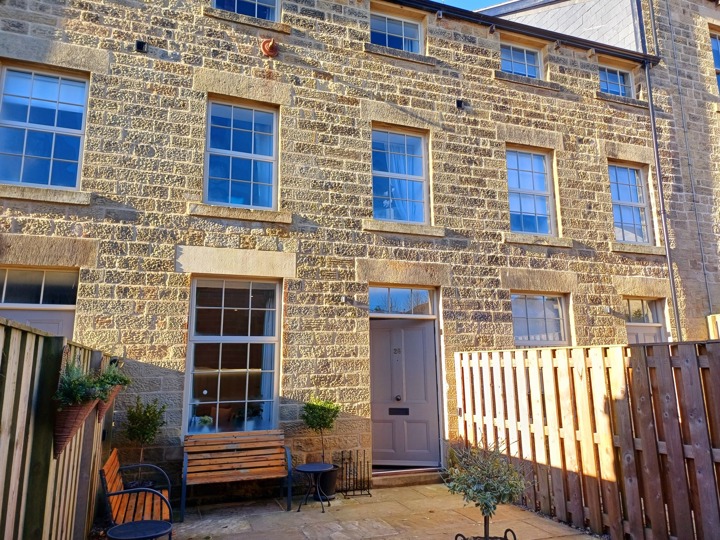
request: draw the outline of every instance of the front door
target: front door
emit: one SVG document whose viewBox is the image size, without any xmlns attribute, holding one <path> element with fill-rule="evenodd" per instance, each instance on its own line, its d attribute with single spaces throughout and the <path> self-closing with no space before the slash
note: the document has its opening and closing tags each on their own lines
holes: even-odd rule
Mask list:
<svg viewBox="0 0 720 540">
<path fill-rule="evenodd" d="M 440 461 L 439 425 L 435 335 L 435 320 L 396 319 L 392 320 L 371 320 L 371 406 L 373 442 L 373 464 L 405 466 L 438 466 Z"/>
</svg>

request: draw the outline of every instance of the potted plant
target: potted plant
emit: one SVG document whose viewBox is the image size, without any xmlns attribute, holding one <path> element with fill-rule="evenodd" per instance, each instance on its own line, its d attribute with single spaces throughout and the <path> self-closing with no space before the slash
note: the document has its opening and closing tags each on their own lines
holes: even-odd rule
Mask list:
<svg viewBox="0 0 720 540">
<path fill-rule="evenodd" d="M 489 537 L 490 518 L 495 514 L 498 504 L 505 504 L 514 502 L 521 496 L 526 486 L 525 476 L 497 446 L 489 448 L 467 447 L 460 443 L 451 446 L 449 450 L 448 467 L 445 472 L 445 482 L 451 493 L 458 493 L 463 495 L 465 502 L 474 504 L 482 512 L 484 519 L 484 537 L 471 537 L 478 540 L 502 539 L 498 537 Z"/>
<path fill-rule="evenodd" d="M 98 386 L 100 387 L 100 400 L 98 404 L 98 415 L 97 413 L 98 422 L 101 422 L 107 410 L 108 410 L 117 394 L 131 383 L 131 379 L 121 371 L 117 362 L 108 364 L 108 366 L 97 379 Z"/>
<path fill-rule="evenodd" d="M 214 427 L 214 419 L 210 416 L 206 415 L 198 417 L 198 423 L 200 427 L 200 432 L 210 432 L 213 425 Z"/>
<path fill-rule="evenodd" d="M 124 431 L 127 438 L 131 441 L 138 443 L 140 446 L 140 462 L 143 463 L 143 455 L 145 446 L 153 443 L 161 427 L 165 425 L 164 414 L 167 408 L 166 404 L 160 405 L 157 399 L 147 403 L 143 403 L 138 395 L 135 404 L 127 408 L 124 426 Z"/>
<path fill-rule="evenodd" d="M 300 417 L 307 427 L 320 434 L 321 440 L 322 462 L 325 463 L 324 431 L 332 430 L 341 410 L 339 405 L 333 401 L 320 399 L 314 397 L 304 404 Z M 320 485 L 322 492 L 326 494 L 327 499 L 335 499 L 336 484 L 339 467 L 333 464 L 333 469 L 321 476 Z"/>
<path fill-rule="evenodd" d="M 54 428 L 54 458 L 58 457 L 73 437 L 97 403 L 101 393 L 101 389 L 97 382 L 96 377 L 84 371 L 78 360 L 66 362 L 60 374 L 57 391 L 53 397 L 57 404 Z"/>
</svg>

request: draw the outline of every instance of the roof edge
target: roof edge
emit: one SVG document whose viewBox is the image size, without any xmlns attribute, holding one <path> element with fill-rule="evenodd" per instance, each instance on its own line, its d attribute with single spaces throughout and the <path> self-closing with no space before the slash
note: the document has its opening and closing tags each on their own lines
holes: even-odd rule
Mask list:
<svg viewBox="0 0 720 540">
<path fill-rule="evenodd" d="M 588 50 L 593 49 L 598 53 L 641 63 L 648 63 L 655 66 L 661 61 L 658 56 L 622 48 L 576 37 L 571 35 L 547 30 L 496 17 L 451 6 L 428 0 L 388 0 L 392 3 L 398 5 L 435 13 L 442 12 L 443 16 L 449 16 L 462 20 L 513 32 L 550 41 L 556 41 L 582 49 Z"/>
</svg>

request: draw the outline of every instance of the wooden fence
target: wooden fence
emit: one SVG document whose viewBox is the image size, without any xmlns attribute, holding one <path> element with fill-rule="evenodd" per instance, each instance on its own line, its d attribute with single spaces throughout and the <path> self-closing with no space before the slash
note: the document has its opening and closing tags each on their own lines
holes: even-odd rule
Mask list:
<svg viewBox="0 0 720 540">
<path fill-rule="evenodd" d="M 532 471 L 533 480 L 525 494 L 525 504 L 576 526 L 588 526 L 596 533 L 609 532 L 612 539 L 714 539 L 720 537 L 719 483 L 720 471 L 720 342 L 577 348 L 558 348 L 459 353 L 455 357 L 460 435 L 472 444 L 498 444 Z"/>
<path fill-rule="evenodd" d="M 93 520 L 101 454 L 102 425 L 97 422 L 95 414 L 91 414 L 57 460 L 53 459 L 53 428 L 55 407 L 51 399 L 56 390 L 63 356 L 79 359 L 86 370 L 101 366 L 106 359 L 98 352 L 10 321 L 0 318 L 0 490 L 0 537 L 8 539 L 86 539 Z"/>
</svg>

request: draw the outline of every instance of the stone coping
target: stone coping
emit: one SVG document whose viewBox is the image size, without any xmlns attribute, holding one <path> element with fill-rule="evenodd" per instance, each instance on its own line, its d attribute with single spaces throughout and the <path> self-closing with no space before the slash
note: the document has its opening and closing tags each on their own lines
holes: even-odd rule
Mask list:
<svg viewBox="0 0 720 540">
<path fill-rule="evenodd" d="M 63 189 L 18 185 L 0 184 L 0 198 L 15 199 L 73 205 L 90 205 L 92 196 L 90 192 L 78 191 Z"/>
<path fill-rule="evenodd" d="M 362 229 L 365 231 L 390 233 L 438 237 L 445 237 L 446 231 L 444 227 L 440 227 L 422 224 L 406 223 L 368 219 L 362 219 Z"/>
<path fill-rule="evenodd" d="M 543 246 L 565 248 L 573 248 L 573 240 L 569 238 L 531 234 L 508 232 L 503 232 L 503 243 L 510 244 L 517 244 Z"/>
<path fill-rule="evenodd" d="M 638 254 L 642 255 L 665 256 L 666 254 L 665 248 L 661 246 L 657 246 L 649 245 L 610 241 L 610 251 L 613 252 Z"/>
<path fill-rule="evenodd" d="M 560 84 L 553 82 L 504 72 L 500 70 L 495 70 L 493 77 L 497 80 L 502 80 L 518 84 L 549 90 L 557 92 L 561 92 L 565 90 Z"/>
<path fill-rule="evenodd" d="M 614 103 L 645 109 L 649 109 L 648 102 L 641 100 L 619 96 L 599 91 L 595 91 L 595 97 L 600 100 L 608 102 Z"/>
<path fill-rule="evenodd" d="M 204 6 L 202 15 L 222 20 L 254 27 L 286 34 L 291 34 L 291 25 L 248 16 L 220 9 Z"/>
<path fill-rule="evenodd" d="M 188 202 L 187 207 L 188 214 L 194 216 L 239 220 L 288 224 L 292 223 L 292 213 L 287 211 L 278 211 L 231 207 L 210 205 L 196 202 Z"/>
<path fill-rule="evenodd" d="M 365 52 L 408 61 L 431 66 L 435 66 L 438 62 L 437 58 L 399 50 L 393 48 L 369 43 L 365 43 L 364 48 Z"/>
</svg>

